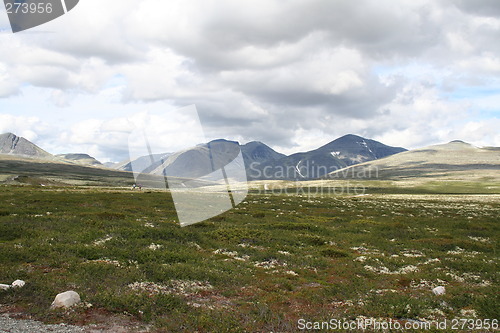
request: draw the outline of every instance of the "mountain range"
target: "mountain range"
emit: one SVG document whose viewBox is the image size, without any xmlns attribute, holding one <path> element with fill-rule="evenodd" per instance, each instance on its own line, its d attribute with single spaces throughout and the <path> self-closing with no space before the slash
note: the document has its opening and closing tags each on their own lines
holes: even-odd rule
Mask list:
<svg viewBox="0 0 500 333">
<path fill-rule="evenodd" d="M 235 141 L 219 139 L 174 153 L 157 154 L 149 156 L 143 156 L 131 161 L 118 165 L 117 169 L 125 171 L 137 171 L 151 174 L 195 178 L 202 177 L 234 160 L 241 150 L 247 179 L 252 180 L 272 179 L 291 180 L 308 180 L 317 178 L 325 175 L 332 171 L 352 165 L 381 158 L 407 150 L 403 148 L 388 146 L 376 141 L 350 134 L 335 140 L 317 149 L 288 156 L 277 152 L 262 142 L 255 141 L 242 145 Z M 233 165 L 233 170 L 241 166 Z M 236 164 L 243 162 L 235 160 Z"/>
<path fill-rule="evenodd" d="M 275 151 L 264 143 L 255 141 L 242 145 L 237 142 L 221 139 L 198 145 L 178 152 L 157 154 L 115 164 L 111 167 L 102 164 L 94 158 L 86 154 L 68 154 L 52 155 L 29 141 L 12 133 L 0 134 L 0 159 L 4 170 L 8 170 L 7 161 L 23 161 L 23 168 L 27 168 L 27 164 L 36 162 L 39 168 L 43 163 L 50 162 L 52 169 L 59 163 L 68 175 L 71 169 L 70 165 L 86 167 L 77 172 L 91 173 L 95 170 L 115 170 L 120 173 L 111 176 L 122 177 L 131 171 L 138 171 L 152 177 L 172 176 L 185 179 L 198 178 L 202 181 L 213 181 L 204 177 L 212 171 L 224 167 L 229 176 L 237 170 L 246 170 L 247 180 L 308 180 L 322 178 L 355 178 L 376 179 L 401 180 L 420 177 L 431 179 L 438 177 L 473 179 L 497 179 L 500 169 L 500 148 L 491 147 L 479 148 L 461 141 L 457 141 L 408 151 L 404 148 L 387 146 L 379 142 L 351 134 L 343 136 L 314 150 L 293 154 L 288 156 Z M 376 169 L 376 174 L 368 173 Z M 235 158 L 241 153 L 241 158 Z"/>
<path fill-rule="evenodd" d="M 247 163 L 249 179 L 272 179 L 305 180 L 316 179 L 336 170 L 352 165 L 369 161 L 375 160 L 406 151 L 404 148 L 387 146 L 379 142 L 361 137 L 356 135 L 348 134 L 333 141 L 314 150 L 290 155 L 275 159 L 268 159 L 257 164 Z"/>
<path fill-rule="evenodd" d="M 75 153 L 52 155 L 35 144 L 24 138 L 11 133 L 0 134 L 0 154 L 9 155 L 40 160 L 59 162 L 82 165 L 85 166 L 102 166 L 101 162 L 87 154 L 79 153 L 75 154 Z"/>
</svg>

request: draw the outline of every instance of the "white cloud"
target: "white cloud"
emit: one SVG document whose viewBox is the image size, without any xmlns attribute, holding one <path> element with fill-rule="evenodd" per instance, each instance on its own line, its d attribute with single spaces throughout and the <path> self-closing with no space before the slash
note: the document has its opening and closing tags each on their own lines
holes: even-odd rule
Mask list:
<svg viewBox="0 0 500 333">
<path fill-rule="evenodd" d="M 474 121 L 470 121 L 466 123 L 462 126 L 456 128 L 452 130 L 451 135 L 457 138 L 468 138 L 469 142 L 477 146 L 491 146 L 500 147 L 500 134 L 498 130 L 500 127 L 500 117 L 495 119 L 484 120 Z"/>
<path fill-rule="evenodd" d="M 455 32 L 449 32 L 447 35 L 447 40 L 452 51 L 467 54 L 473 51 L 474 47 L 471 44 L 462 34 Z"/>
<path fill-rule="evenodd" d="M 0 133 L 12 132 L 29 140 L 34 142 L 38 142 L 39 138 L 44 136 L 50 133 L 51 129 L 50 125 L 44 122 L 37 117 L 32 117 L 18 116 L 7 114 L 0 114 Z"/>
<path fill-rule="evenodd" d="M 0 112 L 14 118 L 2 118 L 3 128 L 18 129 L 42 140 L 55 150 L 89 149 L 103 158 L 108 154 L 117 159 L 124 151 L 121 134 L 128 128 L 124 120 L 148 110 L 167 112 L 181 106 L 197 104 L 208 138 L 224 137 L 244 141 L 259 140 L 287 151 L 310 149 L 314 142 L 323 143 L 349 132 L 369 136 L 389 144 L 411 147 L 452 139 L 477 140 L 486 144 L 496 144 L 498 136 L 486 125 L 498 112 L 500 58 L 498 2 L 436 1 L 330 1 L 320 0 L 283 2 L 275 0 L 241 1 L 209 1 L 111 0 L 107 1 L 88 0 L 80 2 L 69 14 L 26 33 L 0 32 Z M 34 117 L 57 128 L 66 141 L 57 142 L 56 135 L 44 132 L 35 121 L 20 127 L 18 117 Z M 158 121 L 156 131 L 167 128 L 183 140 L 182 130 L 171 128 Z M 0 13 L 0 25 L 7 23 L 6 16 Z"/>
<path fill-rule="evenodd" d="M 117 161 L 127 158 L 129 149 L 133 152 L 141 152 L 135 155 L 148 155 L 148 150 L 143 140 L 143 135 L 147 136 L 151 148 L 154 153 L 176 152 L 206 141 L 195 107 L 187 107 L 179 109 L 164 110 L 160 112 L 152 111 L 142 111 L 122 117 L 112 118 L 107 120 L 97 119 L 89 119 L 72 124 L 67 130 L 62 130 L 56 140 L 48 144 L 60 152 L 77 151 L 91 154 L 97 158 L 104 161 L 112 160 Z"/>
<path fill-rule="evenodd" d="M 125 93 L 126 100 L 151 100 L 181 98 L 187 93 L 185 89 L 194 84 L 196 89 L 196 84 L 199 79 L 195 77 L 186 67 L 187 59 L 178 55 L 167 49 L 154 48 L 149 51 L 144 62 L 127 64 L 121 67 L 121 73 L 125 76 L 128 83 Z M 204 91 L 200 89 L 200 94 Z"/>
<path fill-rule="evenodd" d="M 460 60 L 457 64 L 460 69 L 466 72 L 471 73 L 482 73 L 488 75 L 494 75 L 500 73 L 500 57 L 494 55 L 494 54 L 488 52 L 480 55 L 476 56 L 466 59 Z"/>
<path fill-rule="evenodd" d="M 0 63 L 0 98 L 5 97 L 7 97 L 18 93 L 19 92 L 18 87 L 18 83 L 16 79 L 12 78 L 5 64 Z"/>
</svg>

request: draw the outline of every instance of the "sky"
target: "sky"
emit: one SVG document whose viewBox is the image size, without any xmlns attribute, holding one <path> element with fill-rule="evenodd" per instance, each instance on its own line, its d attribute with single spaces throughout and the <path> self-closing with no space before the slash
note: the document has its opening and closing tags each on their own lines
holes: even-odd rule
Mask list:
<svg viewBox="0 0 500 333">
<path fill-rule="evenodd" d="M 152 0 L 82 0 L 74 9 L 58 19 L 29 30 L 13 34 L 4 8 L 0 6 L 0 133 L 11 132 L 30 140 L 51 153 L 85 152 L 103 161 L 119 161 L 127 158 L 130 133 L 141 123 L 155 140 L 156 150 L 172 151 L 184 145 L 223 137 L 241 142 L 262 141 L 283 154 L 311 150 L 349 133 L 411 149 L 458 139 L 479 146 L 500 146 L 500 1 L 494 0 L 357 0 L 251 0 L 228 1 Z"/>
</svg>

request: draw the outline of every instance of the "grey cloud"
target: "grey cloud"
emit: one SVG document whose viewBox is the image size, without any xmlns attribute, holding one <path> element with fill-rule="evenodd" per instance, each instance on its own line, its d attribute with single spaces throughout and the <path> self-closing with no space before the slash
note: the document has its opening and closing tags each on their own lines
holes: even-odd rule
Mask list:
<svg viewBox="0 0 500 333">
<path fill-rule="evenodd" d="M 276 104 L 285 108 L 290 106 L 301 107 L 315 107 L 323 111 L 328 114 L 347 115 L 356 118 L 369 117 L 382 105 L 394 99 L 398 86 L 384 86 L 373 77 L 369 77 L 364 85 L 339 94 L 323 94 L 313 91 L 291 90 L 278 90 L 266 89 L 258 90 L 258 87 L 253 87 L 255 90 L 249 89 L 246 92 L 268 103 Z"/>
<path fill-rule="evenodd" d="M 449 1 L 448 4 L 454 5 L 463 11 L 469 13 L 476 14 L 484 16 L 496 17 L 500 16 L 500 2 L 496 0 L 457 0 L 453 1 Z"/>
<path fill-rule="evenodd" d="M 376 136 L 391 128 L 398 130 L 412 125 L 407 122 L 393 122 L 386 120 L 395 114 L 394 104 L 410 107 L 430 91 L 448 89 L 450 93 L 466 81 L 486 85 L 499 74 L 493 68 L 500 53 L 499 1 L 347 1 L 312 0 L 285 2 L 279 1 L 225 2 L 207 3 L 164 1 L 111 1 L 101 5 L 96 1 L 89 0 L 79 5 L 64 21 L 55 22 L 53 27 L 58 33 L 49 38 L 20 37 L 20 42 L 38 49 L 51 50 L 57 57 L 49 64 L 46 57 L 38 60 L 19 58 L 7 64 L 19 63 L 16 71 L 9 68 L 6 75 L 17 75 L 17 86 L 26 83 L 65 90 L 96 92 L 114 75 L 121 75 L 128 81 L 123 93 L 123 103 L 147 102 L 162 100 L 180 107 L 191 104 L 196 104 L 211 135 L 248 138 L 282 146 L 292 146 L 297 131 L 318 129 L 333 136 L 349 128 L 370 136 Z M 430 66 L 438 74 L 429 80 L 424 92 L 405 88 L 409 81 L 422 81 L 419 73 L 405 73 L 404 67 L 413 63 L 417 66 Z M 392 84 L 384 83 L 374 69 L 378 67 L 401 67 L 403 72 L 392 74 Z M 12 84 L 4 85 L 0 82 L 0 94 L 13 93 Z M 490 59 L 493 65 L 477 67 L 472 62 Z M 121 151 L 114 148 L 106 152 L 117 156 Z M 18 68 L 30 68 L 35 73 L 31 74 Z M 95 59 L 100 59 L 98 64 L 88 65 Z M 351 125 L 341 126 L 339 120 Z M 92 11 L 99 7 L 99 15 Z"/>
<path fill-rule="evenodd" d="M 251 46 L 268 48 L 285 43 L 297 43 L 311 34 L 319 32 L 325 33 L 329 37 L 321 42 L 331 45 L 342 44 L 358 48 L 366 52 L 366 56 L 379 59 L 388 56 L 417 56 L 440 41 L 441 22 L 432 19 L 434 7 L 429 4 L 421 6 L 408 6 L 409 2 L 335 1 L 309 1 L 292 3 L 286 6 L 280 5 L 279 10 L 275 9 L 276 3 L 270 2 L 269 9 L 246 13 L 245 7 L 225 9 L 221 4 L 219 14 L 198 25 L 194 23 L 193 29 L 197 32 L 195 40 L 176 35 L 169 35 L 161 40 L 182 54 L 194 59 L 202 69 L 213 70 L 215 66 L 220 69 L 233 69 L 238 60 L 231 57 L 236 50 Z M 243 67 L 247 61 L 239 59 Z M 318 47 L 325 45 L 314 45 Z"/>
</svg>

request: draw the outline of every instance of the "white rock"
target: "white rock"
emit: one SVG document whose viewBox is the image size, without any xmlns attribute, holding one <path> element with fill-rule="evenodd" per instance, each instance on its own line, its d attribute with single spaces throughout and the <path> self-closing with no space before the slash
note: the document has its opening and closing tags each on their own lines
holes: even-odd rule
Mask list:
<svg viewBox="0 0 500 333">
<path fill-rule="evenodd" d="M 433 288 L 432 291 L 435 295 L 441 295 L 445 294 L 446 291 L 444 286 L 440 286 Z"/>
<path fill-rule="evenodd" d="M 16 280 L 11 284 L 12 288 L 20 288 L 24 286 L 25 285 L 25 281 L 21 280 Z"/>
<path fill-rule="evenodd" d="M 6 284 L 0 284 L 0 290 L 8 290 L 11 286 Z"/>
<path fill-rule="evenodd" d="M 477 314 L 475 310 L 473 309 L 461 309 L 460 311 L 460 315 L 466 317 L 471 317 L 476 318 L 477 316 Z"/>
<path fill-rule="evenodd" d="M 56 295 L 56 296 L 51 306 L 51 308 L 58 308 L 62 307 L 64 308 L 68 308 L 74 305 L 75 305 L 81 301 L 80 298 L 79 294 L 74 291 L 67 291 Z"/>
</svg>

